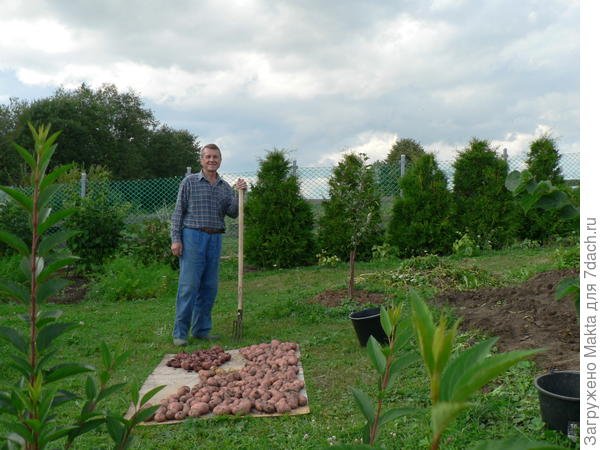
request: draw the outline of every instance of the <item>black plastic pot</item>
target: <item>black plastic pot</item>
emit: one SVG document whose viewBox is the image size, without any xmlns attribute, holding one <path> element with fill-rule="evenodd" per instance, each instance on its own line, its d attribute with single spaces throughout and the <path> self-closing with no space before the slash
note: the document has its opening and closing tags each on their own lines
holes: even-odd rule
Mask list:
<svg viewBox="0 0 600 450">
<path fill-rule="evenodd" d="M 375 308 L 370 308 L 360 311 L 351 313 L 349 317 L 352 321 L 353 326 L 361 346 L 366 346 L 368 340 L 371 335 L 379 342 L 382 344 L 388 344 L 388 339 L 381 325 L 380 318 L 380 307 L 373 307 Z"/>
<path fill-rule="evenodd" d="M 538 391 L 542 419 L 550 429 L 558 430 L 565 434 L 570 435 L 579 427 L 580 413 L 579 407 L 580 401 L 580 373 L 576 371 L 555 371 L 539 376 L 535 380 L 535 386 Z"/>
</svg>

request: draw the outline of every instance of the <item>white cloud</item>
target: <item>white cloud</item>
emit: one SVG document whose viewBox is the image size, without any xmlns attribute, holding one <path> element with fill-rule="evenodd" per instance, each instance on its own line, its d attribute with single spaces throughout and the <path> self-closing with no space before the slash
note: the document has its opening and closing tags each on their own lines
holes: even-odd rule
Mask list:
<svg viewBox="0 0 600 450">
<path fill-rule="evenodd" d="M 460 8 L 465 2 L 464 0 L 432 0 L 430 8 L 432 11 L 439 12 L 443 12 L 448 10 Z"/>
<path fill-rule="evenodd" d="M 23 51 L 33 52 L 51 55 L 64 54 L 74 51 L 79 45 L 71 31 L 66 27 L 55 20 L 49 19 L 36 19 L 32 20 L 20 19 L 6 19 L 0 19 L 0 53 L 9 53 Z"/>
<path fill-rule="evenodd" d="M 398 138 L 397 134 L 386 132 L 368 131 L 359 134 L 354 140 L 355 144 L 343 150 L 323 155 L 319 161 L 320 165 L 335 165 L 343 158 L 344 154 L 351 153 L 363 153 L 367 155 L 372 162 L 379 160 L 384 160 L 387 156 L 393 145 Z"/>
<path fill-rule="evenodd" d="M 132 88 L 155 112 L 158 118 L 172 126 L 187 128 L 204 142 L 214 141 L 223 145 L 229 169 L 255 164 L 268 148 L 293 148 L 300 165 L 331 164 L 338 162 L 344 150 L 366 152 L 372 160 L 384 159 L 397 136 L 413 138 L 449 160 L 474 136 L 520 150 L 539 124 L 546 124 L 560 138 L 561 150 L 579 150 L 579 4 L 575 1 L 510 0 L 506 2 L 477 2 L 462 0 L 433 0 L 429 2 L 275 2 L 240 0 L 236 3 L 180 1 L 177 8 L 167 7 L 163 0 L 131 1 L 73 2 L 65 0 L 0 0 L 0 63 L 1 77 L 0 101 L 21 92 L 41 92 L 40 86 L 73 88 L 85 82 L 95 87 L 111 82 L 121 90 Z"/>
</svg>

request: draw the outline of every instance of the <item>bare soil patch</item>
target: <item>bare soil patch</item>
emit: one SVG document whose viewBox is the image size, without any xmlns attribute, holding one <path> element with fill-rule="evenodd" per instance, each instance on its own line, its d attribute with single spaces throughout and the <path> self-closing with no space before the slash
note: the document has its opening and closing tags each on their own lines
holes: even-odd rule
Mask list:
<svg viewBox="0 0 600 450">
<path fill-rule="evenodd" d="M 67 279 L 69 283 L 66 287 L 48 300 L 48 302 L 58 304 L 72 304 L 79 303 L 85 299 L 88 289 L 89 281 L 86 277 L 72 273 L 63 273 L 60 277 Z"/>
<path fill-rule="evenodd" d="M 579 370 L 579 325 L 574 304 L 570 299 L 556 300 L 554 296 L 556 285 L 567 276 L 577 276 L 578 270 L 556 270 L 537 274 L 522 284 L 507 287 L 479 289 L 474 291 L 449 291 L 440 293 L 432 300 L 434 304 L 451 306 L 461 318 L 461 330 L 478 329 L 490 335 L 500 337 L 497 344 L 500 351 L 534 348 L 546 348 L 544 352 L 534 358 L 540 368 L 545 370 L 558 369 L 563 370 L 568 369 Z"/>
<path fill-rule="evenodd" d="M 574 304 L 570 299 L 556 300 L 554 296 L 556 286 L 566 276 L 577 276 L 578 270 L 556 270 L 537 274 L 525 282 L 517 285 L 498 288 L 488 288 L 466 291 L 448 290 L 442 291 L 430 301 L 437 306 L 448 306 L 454 309 L 461 318 L 461 327 L 463 331 L 477 329 L 491 336 L 499 336 L 497 346 L 500 351 L 508 351 L 518 349 L 543 348 L 547 350 L 535 357 L 535 361 L 542 370 L 579 370 L 579 325 Z M 347 298 L 347 290 L 327 290 L 310 300 L 329 307 L 340 306 Z M 386 300 L 383 294 L 362 291 L 358 291 L 355 300 L 360 303 L 382 304 Z"/>
</svg>

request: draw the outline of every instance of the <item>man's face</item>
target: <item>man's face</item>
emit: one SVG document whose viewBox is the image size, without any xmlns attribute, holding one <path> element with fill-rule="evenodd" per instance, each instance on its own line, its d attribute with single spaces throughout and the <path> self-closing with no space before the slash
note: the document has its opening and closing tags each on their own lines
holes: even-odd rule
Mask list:
<svg viewBox="0 0 600 450">
<path fill-rule="evenodd" d="M 214 149 L 207 148 L 202 151 L 202 157 L 200 161 L 202 168 L 206 171 L 213 172 L 217 171 L 221 163 L 221 159 L 220 152 Z"/>
</svg>

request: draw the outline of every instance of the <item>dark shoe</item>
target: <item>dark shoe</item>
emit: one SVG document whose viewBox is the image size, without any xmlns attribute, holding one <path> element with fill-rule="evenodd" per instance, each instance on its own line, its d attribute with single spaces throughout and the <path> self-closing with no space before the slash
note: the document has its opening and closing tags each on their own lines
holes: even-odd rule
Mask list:
<svg viewBox="0 0 600 450">
<path fill-rule="evenodd" d="M 215 334 L 208 334 L 210 335 L 202 336 L 193 336 L 197 339 L 202 340 L 206 340 L 210 341 L 219 340 L 220 338 L 220 336 Z"/>
<path fill-rule="evenodd" d="M 187 346 L 188 344 L 187 340 L 185 339 L 174 338 L 173 340 L 173 344 L 176 346 Z"/>
</svg>

